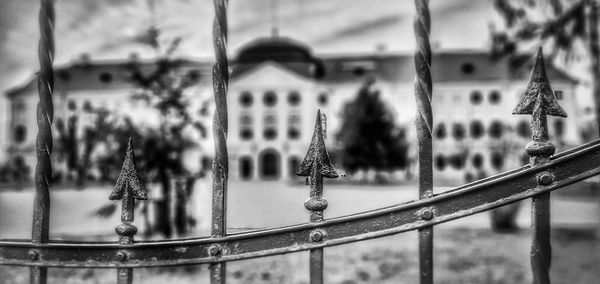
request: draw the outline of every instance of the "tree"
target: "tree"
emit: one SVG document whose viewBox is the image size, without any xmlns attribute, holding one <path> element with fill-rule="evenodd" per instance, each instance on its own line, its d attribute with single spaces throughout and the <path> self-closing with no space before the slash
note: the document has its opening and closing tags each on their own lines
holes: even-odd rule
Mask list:
<svg viewBox="0 0 600 284">
<path fill-rule="evenodd" d="M 599 3 L 595 0 L 550 0 L 546 1 L 524 0 L 494 0 L 494 6 L 506 22 L 506 29 L 502 30 L 492 29 L 492 56 L 495 57 L 515 55 L 521 48 L 530 45 L 541 45 L 546 44 L 550 46 L 552 58 L 562 58 L 567 62 L 572 52 L 576 50 L 576 42 L 584 43 L 588 55 L 591 60 L 592 80 L 592 94 L 595 102 L 596 126 L 600 131 L 600 46 L 598 38 L 598 15 Z"/>
<path fill-rule="evenodd" d="M 55 151 L 57 160 L 65 163 L 68 179 L 74 178 L 78 186 L 82 186 L 88 178 L 90 174 L 91 155 L 97 147 L 106 141 L 107 134 L 113 132 L 114 125 L 109 119 L 110 112 L 104 108 L 95 108 L 88 104 L 83 105 L 82 113 L 76 113 L 77 109 L 76 105 L 72 101 L 67 105 L 71 112 L 66 123 L 59 117 L 56 122 L 57 136 L 57 146 Z M 84 126 L 80 135 L 78 129 L 81 114 L 94 117 L 92 123 Z M 83 145 L 80 152 L 79 145 L 82 141 Z"/>
<path fill-rule="evenodd" d="M 598 0 L 575 0 L 571 1 L 561 0 L 538 1 L 532 0 L 494 0 L 494 7 L 504 19 L 506 24 L 506 30 L 492 30 L 492 57 L 513 56 L 522 48 L 529 45 L 540 46 L 545 45 L 550 47 L 551 59 L 561 59 L 567 64 L 571 54 L 578 47 L 574 44 L 579 41 L 585 44 L 588 55 L 591 60 L 592 80 L 592 94 L 595 102 L 596 128 L 600 131 L 600 47 L 598 39 Z M 505 209 L 499 209 L 492 216 L 492 228 L 508 231 L 515 228 L 514 224 L 518 210 L 517 205 L 513 210 Z"/>
<path fill-rule="evenodd" d="M 150 65 L 141 63 L 134 60 L 130 62 L 128 79 L 134 87 L 131 99 L 145 102 L 157 111 L 159 118 L 158 127 L 136 125 L 131 119 L 123 118 L 119 126 L 112 129 L 107 135 L 108 139 L 106 154 L 98 157 L 98 163 L 102 177 L 115 178 L 119 171 L 122 157 L 113 153 L 124 153 L 128 138 L 132 136 L 137 155 L 138 166 L 146 182 L 155 182 L 159 184 L 162 198 L 154 200 L 155 210 L 153 231 L 162 233 L 167 239 L 173 235 L 171 213 L 175 212 L 174 221 L 178 233 L 185 234 L 187 224 L 194 221 L 183 213 L 186 202 L 194 185 L 195 177 L 204 175 L 203 168 L 200 173 L 191 173 L 183 164 L 185 152 L 197 146 L 190 133 L 196 130 L 201 138 L 206 138 L 206 128 L 200 118 L 208 116 L 208 101 L 204 101 L 199 111 L 195 112 L 185 96 L 185 92 L 200 81 L 199 70 L 183 68 L 184 61 L 172 58 L 180 42 L 179 38 L 170 42 L 166 50 L 162 51 L 159 39 L 159 31 L 151 26 L 142 42 L 154 49 L 157 55 L 156 61 Z M 103 216 L 113 214 L 114 208 L 109 204 L 98 210 L 95 214 Z M 173 190 L 178 194 L 173 205 L 171 199 Z M 187 188 L 172 188 L 172 180 L 177 185 L 181 185 Z M 175 210 L 171 210 L 171 206 L 175 206 Z"/>
<path fill-rule="evenodd" d="M 340 145 L 340 155 L 342 167 L 352 174 L 359 170 L 391 171 L 397 169 L 402 169 L 406 167 L 408 162 L 407 154 L 408 146 L 405 135 L 405 131 L 394 124 L 394 116 L 380 97 L 380 92 L 373 88 L 375 79 L 368 79 L 360 88 L 355 99 L 345 104 L 342 114 L 342 125 L 339 131 L 335 136 Z"/>
</svg>

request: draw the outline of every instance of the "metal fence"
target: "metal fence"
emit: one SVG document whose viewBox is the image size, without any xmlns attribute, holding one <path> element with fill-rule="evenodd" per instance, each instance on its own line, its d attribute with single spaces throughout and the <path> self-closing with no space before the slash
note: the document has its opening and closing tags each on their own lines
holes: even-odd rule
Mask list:
<svg viewBox="0 0 600 284">
<path fill-rule="evenodd" d="M 226 200 L 228 176 L 227 131 L 227 105 L 226 98 L 228 85 L 227 32 L 227 0 L 214 0 L 215 14 L 213 33 L 216 61 L 213 68 L 213 84 L 216 109 L 214 116 L 213 130 L 216 152 L 213 165 L 212 210 L 212 228 L 210 237 L 175 240 L 134 242 L 137 229 L 133 224 L 134 201 L 147 198 L 143 183 L 137 172 L 134 151 L 130 142 L 122 170 L 115 187 L 109 198 L 122 200 L 121 222 L 115 230 L 119 236 L 119 242 L 71 242 L 50 240 L 48 235 L 50 210 L 49 183 L 52 171 L 50 157 L 52 150 L 53 91 L 54 17 L 53 0 L 41 0 L 39 54 L 40 70 L 38 77 L 39 100 L 37 118 L 39 129 L 36 145 L 37 161 L 32 236 L 30 240 L 0 240 L 0 265 L 30 266 L 30 283 L 46 283 L 48 267 L 113 268 L 117 270 L 118 283 L 132 283 L 134 268 L 202 264 L 210 264 L 211 283 L 226 283 L 226 262 L 300 251 L 310 251 L 310 283 L 323 283 L 323 248 L 415 230 L 419 233 L 420 283 L 433 283 L 433 239 L 434 225 L 485 211 L 527 198 L 533 198 L 531 260 L 534 283 L 549 283 L 549 272 L 551 256 L 549 203 L 550 191 L 582 180 L 600 173 L 600 140 L 552 156 L 556 148 L 549 142 L 546 115 L 566 116 L 553 94 L 546 76 L 541 49 L 538 53 L 525 94 L 513 114 L 531 114 L 532 141 L 525 147 L 530 159 L 529 165 L 465 185 L 441 194 L 434 194 L 432 182 L 432 107 L 431 50 L 429 44 L 430 19 L 427 0 L 416 0 L 415 33 L 417 39 L 415 93 L 417 105 L 417 129 L 419 160 L 419 200 L 384 208 L 325 220 L 323 214 L 328 202 L 323 198 L 323 177 L 336 178 L 337 173 L 328 156 L 318 114 L 311 145 L 296 174 L 310 179 L 310 198 L 303 204 L 310 212 L 310 219 L 308 223 L 278 228 L 231 234 L 226 231 Z"/>
</svg>

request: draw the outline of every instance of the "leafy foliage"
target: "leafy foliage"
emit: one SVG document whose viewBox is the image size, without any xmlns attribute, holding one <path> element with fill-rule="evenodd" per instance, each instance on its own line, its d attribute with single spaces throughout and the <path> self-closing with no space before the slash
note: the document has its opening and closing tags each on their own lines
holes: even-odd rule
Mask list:
<svg viewBox="0 0 600 284">
<path fill-rule="evenodd" d="M 575 40 L 586 40 L 586 22 L 584 1 L 574 1 L 552 0 L 545 1 L 525 0 L 494 0 L 494 7 L 505 20 L 506 30 L 492 30 L 492 54 L 496 57 L 515 54 L 521 46 L 533 43 L 550 42 L 553 57 L 559 52 L 571 53 Z"/>
<path fill-rule="evenodd" d="M 395 125 L 393 115 L 381 99 L 379 91 L 373 89 L 374 80 L 368 79 L 361 87 L 355 99 L 344 106 L 342 116 L 342 126 L 336 135 L 336 139 L 341 145 L 341 163 L 344 168 L 351 173 L 362 170 L 388 171 L 405 168 L 407 164 L 407 155 L 408 145 L 406 141 L 405 130 Z"/>
</svg>

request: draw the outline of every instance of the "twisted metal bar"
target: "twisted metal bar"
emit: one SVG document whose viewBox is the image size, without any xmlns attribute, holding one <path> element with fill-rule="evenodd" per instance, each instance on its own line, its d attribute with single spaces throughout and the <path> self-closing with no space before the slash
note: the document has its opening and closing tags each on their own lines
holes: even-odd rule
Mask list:
<svg viewBox="0 0 600 284">
<path fill-rule="evenodd" d="M 431 50 L 429 42 L 430 25 L 429 0 L 415 0 L 416 12 L 414 19 L 414 32 L 416 37 L 417 49 L 414 57 L 416 73 L 415 84 L 415 94 L 417 109 L 416 125 L 418 142 L 419 164 L 419 198 L 422 199 L 433 197 L 432 141 L 432 122 L 433 118 L 431 102 L 432 98 L 431 55 Z M 433 283 L 433 227 L 427 227 L 419 230 L 420 283 Z M 434 211 L 429 210 L 423 217 L 431 218 Z"/>
<path fill-rule="evenodd" d="M 228 154 L 226 142 L 227 137 L 228 125 L 227 102 L 226 98 L 227 94 L 229 77 L 227 53 L 227 38 L 228 34 L 227 19 L 227 0 L 214 0 L 215 17 L 213 24 L 213 42 L 216 62 L 213 67 L 213 86 L 214 98 L 216 107 L 213 119 L 213 132 L 215 147 L 215 153 L 212 172 L 213 183 L 212 192 L 212 221 L 211 236 L 216 238 L 226 236 L 226 199 L 228 176 Z M 226 263 L 215 263 L 210 266 L 211 283 L 225 283 L 226 269 Z M 222 253 L 220 247 L 218 245 L 211 247 L 209 253 L 214 256 L 218 256 Z"/>
<path fill-rule="evenodd" d="M 54 46 L 53 32 L 55 19 L 53 0 L 41 0 L 40 5 L 39 18 L 40 38 L 38 46 L 38 53 L 40 69 L 38 76 L 38 85 L 39 101 L 36 116 L 38 128 L 38 132 L 36 142 L 36 153 L 37 161 L 35 173 L 35 189 L 34 206 L 32 228 L 32 243 L 44 243 L 48 241 L 49 235 L 50 200 L 49 189 L 52 173 L 52 167 L 50 157 L 53 145 L 51 128 L 53 120 L 53 102 L 52 97 L 54 86 L 54 75 L 53 68 Z M 43 267 L 32 267 L 30 273 L 30 283 L 46 283 L 47 273 L 47 268 Z"/>
</svg>

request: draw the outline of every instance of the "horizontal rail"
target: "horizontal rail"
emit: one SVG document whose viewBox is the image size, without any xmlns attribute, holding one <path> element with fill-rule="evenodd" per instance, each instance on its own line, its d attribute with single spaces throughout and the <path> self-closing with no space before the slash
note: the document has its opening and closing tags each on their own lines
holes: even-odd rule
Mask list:
<svg viewBox="0 0 600 284">
<path fill-rule="evenodd" d="M 89 267 L 104 268 L 127 267 L 149 267 L 223 262 L 301 251 L 343 244 L 395 234 L 438 224 L 482 212 L 562 187 L 596 175 L 600 173 L 600 140 L 575 148 L 552 157 L 550 163 L 537 167 L 526 166 L 453 189 L 430 198 L 351 215 L 330 219 L 317 223 L 309 223 L 279 228 L 240 233 L 217 238 L 201 238 L 165 241 L 140 242 L 123 246 L 114 243 L 68 242 L 54 242 L 38 244 L 23 240 L 0 240 L 0 264 L 7 265 L 59 267 Z M 310 235 L 316 228 L 324 233 L 324 237 L 318 241 L 311 241 Z M 127 258 L 121 257 L 125 253 Z"/>
</svg>

